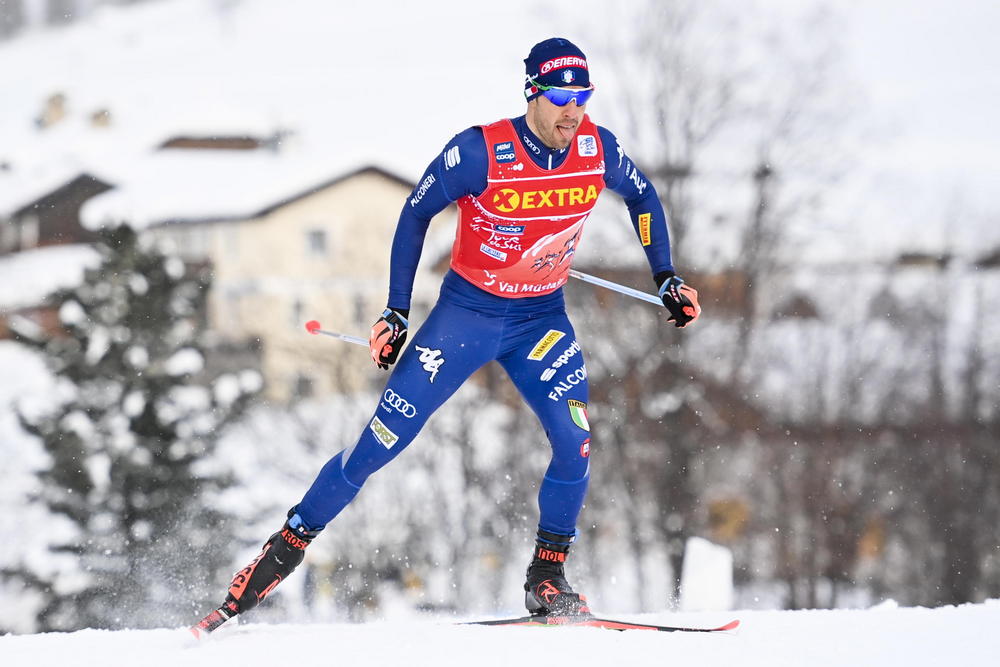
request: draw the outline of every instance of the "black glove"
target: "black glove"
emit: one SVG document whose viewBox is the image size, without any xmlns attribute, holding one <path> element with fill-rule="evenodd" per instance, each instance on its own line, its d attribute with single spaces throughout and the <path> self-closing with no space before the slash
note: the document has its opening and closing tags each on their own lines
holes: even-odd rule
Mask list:
<svg viewBox="0 0 1000 667">
<path fill-rule="evenodd" d="M 380 317 L 373 325 L 370 332 L 369 341 L 370 352 L 373 360 L 378 367 L 387 370 L 391 364 L 394 364 L 406 340 L 408 328 L 408 309 L 392 309 L 387 307 Z"/>
<path fill-rule="evenodd" d="M 655 278 L 658 288 L 658 293 L 664 305 L 671 314 L 670 320 L 674 321 L 676 327 L 682 328 L 697 319 L 701 312 L 697 291 L 672 272 L 668 271 L 657 274 Z"/>
</svg>

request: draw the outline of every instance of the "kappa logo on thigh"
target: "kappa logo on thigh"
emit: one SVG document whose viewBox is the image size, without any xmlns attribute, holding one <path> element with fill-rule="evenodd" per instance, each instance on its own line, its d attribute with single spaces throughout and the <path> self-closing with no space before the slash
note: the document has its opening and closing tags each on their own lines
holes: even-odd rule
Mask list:
<svg viewBox="0 0 1000 667">
<path fill-rule="evenodd" d="M 441 350 L 437 349 L 431 349 L 427 347 L 415 346 L 415 349 L 420 352 L 419 362 L 422 364 L 422 368 L 430 374 L 428 381 L 433 382 L 441 366 L 446 362 L 445 358 L 441 354 Z"/>
</svg>

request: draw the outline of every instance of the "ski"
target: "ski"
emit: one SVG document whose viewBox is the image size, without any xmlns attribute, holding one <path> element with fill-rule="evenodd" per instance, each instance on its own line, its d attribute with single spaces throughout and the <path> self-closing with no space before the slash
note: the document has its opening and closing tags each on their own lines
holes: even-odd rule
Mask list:
<svg viewBox="0 0 1000 667">
<path fill-rule="evenodd" d="M 190 627 L 189 630 L 194 637 L 198 639 L 205 638 L 225 623 L 236 615 L 235 610 L 224 604 L 224 605 L 211 612 L 195 625 Z"/>
<path fill-rule="evenodd" d="M 628 630 L 647 630 L 665 632 L 693 632 L 708 633 L 729 631 L 738 628 L 740 620 L 734 620 L 717 627 L 691 627 L 654 625 L 587 616 L 526 616 L 524 617 L 477 621 L 462 623 L 464 625 L 511 626 L 545 627 L 554 626 L 593 627 L 623 631 Z"/>
</svg>

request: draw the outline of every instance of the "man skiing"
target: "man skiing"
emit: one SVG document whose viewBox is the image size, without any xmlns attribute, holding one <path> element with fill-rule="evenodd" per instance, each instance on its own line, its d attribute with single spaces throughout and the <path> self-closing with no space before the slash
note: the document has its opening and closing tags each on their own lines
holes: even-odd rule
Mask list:
<svg viewBox="0 0 1000 667">
<path fill-rule="evenodd" d="M 583 356 L 564 307 L 563 288 L 586 221 L 602 189 L 608 187 L 623 197 L 665 307 L 677 327 L 684 327 L 700 315 L 697 293 L 673 272 L 665 213 L 652 185 L 623 151 L 613 133 L 591 122 L 584 109 L 594 90 L 584 53 L 567 39 L 552 38 L 535 45 L 526 59 L 526 115 L 468 129 L 456 135 L 433 161 L 404 205 L 392 244 L 388 304 L 371 331 L 369 342 L 373 361 L 384 370 L 396 364 L 373 416 L 355 445 L 335 455 L 323 468 L 300 502 L 289 510 L 286 524 L 265 543 L 262 553 L 234 577 L 224 604 L 191 630 L 209 632 L 233 616 L 253 608 L 301 563 L 306 547 L 354 498 L 368 477 L 399 454 L 417 434 L 428 418 L 482 365 L 499 361 L 541 422 L 552 446 L 552 458 L 540 485 L 538 537 L 524 583 L 526 608 L 534 615 L 589 615 L 586 600 L 569 585 L 564 569 L 589 481 L 590 437 L 586 411 L 588 392 Z M 449 270 L 443 281 L 438 301 L 405 352 L 412 285 L 430 218 L 456 201 L 460 217 Z"/>
</svg>

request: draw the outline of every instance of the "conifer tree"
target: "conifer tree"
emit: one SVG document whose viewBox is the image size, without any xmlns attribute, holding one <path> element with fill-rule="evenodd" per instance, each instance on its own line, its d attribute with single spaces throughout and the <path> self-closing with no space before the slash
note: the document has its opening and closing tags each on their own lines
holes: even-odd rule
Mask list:
<svg viewBox="0 0 1000 667">
<path fill-rule="evenodd" d="M 253 370 L 221 375 L 211 383 L 204 379 L 204 327 L 209 270 L 192 268 L 144 243 L 128 225 L 103 230 L 96 245 L 103 259 L 99 267 L 88 271 L 81 287 L 56 294 L 62 331 L 57 336 L 21 340 L 42 351 L 61 384 L 56 408 L 41 416 L 20 415 L 22 426 L 40 439 L 52 465 L 40 473 L 40 498 L 53 512 L 52 525 L 29 528 L 51 532 L 53 559 L 42 568 L 27 562 L 17 575 L 44 597 L 38 629 L 161 627 L 183 623 L 212 601 L 204 597 L 217 592 L 229 554 L 224 548 L 230 528 L 223 513 L 210 505 L 210 495 L 226 486 L 224 467 L 210 457 L 222 429 L 242 413 L 261 382 Z"/>
</svg>

